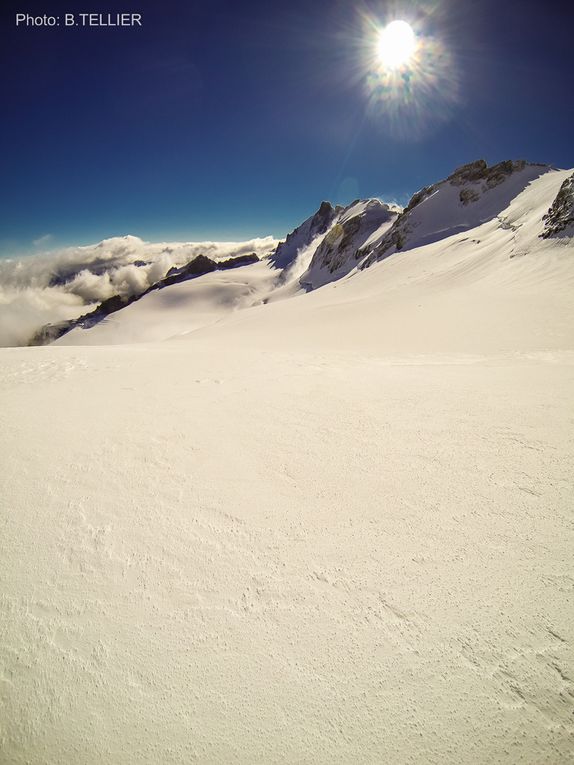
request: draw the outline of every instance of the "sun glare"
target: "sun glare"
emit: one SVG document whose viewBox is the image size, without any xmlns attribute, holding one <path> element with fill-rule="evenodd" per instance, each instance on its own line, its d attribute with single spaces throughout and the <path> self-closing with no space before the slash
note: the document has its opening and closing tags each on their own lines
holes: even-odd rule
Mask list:
<svg viewBox="0 0 574 765">
<path fill-rule="evenodd" d="M 461 87 L 461 78 L 458 63 L 440 36 L 430 34 L 423 16 L 418 17 L 414 27 L 404 19 L 396 18 L 383 26 L 380 16 L 375 16 L 365 12 L 362 16 L 363 25 L 357 38 L 359 74 L 364 77 L 364 86 L 367 97 L 367 114 L 378 122 L 381 127 L 395 138 L 402 140 L 418 140 L 433 131 L 437 126 L 450 118 L 459 100 Z"/>
<path fill-rule="evenodd" d="M 408 63 L 417 49 L 417 41 L 415 33 L 411 27 L 407 22 L 400 20 L 395 20 L 387 25 L 380 33 L 377 50 L 378 56 L 382 64 L 390 69 L 396 69 Z"/>
</svg>

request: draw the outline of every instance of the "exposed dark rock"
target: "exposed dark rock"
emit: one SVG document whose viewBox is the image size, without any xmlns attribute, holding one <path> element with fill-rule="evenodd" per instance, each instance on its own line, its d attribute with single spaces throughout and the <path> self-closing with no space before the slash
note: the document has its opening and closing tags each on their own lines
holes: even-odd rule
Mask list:
<svg viewBox="0 0 574 765">
<path fill-rule="evenodd" d="M 103 301 L 92 313 L 94 314 L 98 312 L 107 315 L 123 308 L 128 304 L 134 301 L 136 297 L 125 298 L 118 295 L 115 295 Z"/>
<path fill-rule="evenodd" d="M 54 341 L 76 327 L 89 328 L 95 325 L 111 314 L 120 310 L 138 299 L 141 296 L 134 296 L 127 298 L 116 295 L 105 300 L 97 306 L 94 310 L 75 319 L 54 324 L 48 324 L 41 328 L 33 337 L 28 344 L 31 346 L 48 344 Z"/>
<path fill-rule="evenodd" d="M 333 207 L 330 202 L 323 201 L 315 214 L 291 232 L 284 241 L 279 243 L 271 258 L 272 264 L 279 268 L 285 268 L 292 263 L 300 249 L 309 244 L 317 236 L 326 232 L 343 208 L 339 206 Z"/>
<path fill-rule="evenodd" d="M 527 164 L 524 160 L 513 161 L 508 159 L 489 168 L 485 160 L 481 159 L 458 168 L 442 182 L 424 188 L 414 194 L 406 208 L 398 217 L 378 246 L 363 262 L 360 267 L 365 268 L 397 251 L 409 248 L 413 239 L 412 235 L 418 224 L 411 214 L 421 204 L 436 192 L 441 193 L 448 185 L 460 187 L 459 199 L 463 207 L 477 202 L 483 194 L 507 180 L 513 173 L 522 171 Z M 434 231 L 431 235 L 433 241 L 444 236 L 444 231 Z M 462 226 L 468 226 L 467 222 L 463 221 Z"/>
<path fill-rule="evenodd" d="M 254 253 L 233 257 L 223 261 L 215 261 L 203 255 L 198 255 L 194 259 L 184 266 L 179 268 L 173 267 L 168 271 L 165 277 L 150 287 L 146 292 L 161 288 L 218 270 L 225 270 L 244 266 L 259 261 L 259 257 Z"/>
<path fill-rule="evenodd" d="M 151 291 L 194 278 L 216 270 L 225 270 L 251 264 L 260 260 L 255 253 L 251 254 L 233 257 L 221 262 L 216 262 L 203 255 L 198 256 L 181 268 L 172 268 L 165 277 L 140 294 L 126 298 L 119 295 L 112 296 L 98 305 L 94 310 L 73 320 L 46 325 L 37 332 L 28 345 L 46 345 L 56 340 L 76 327 L 89 328 L 97 324 L 111 314 L 116 312 L 136 301 Z"/>
<path fill-rule="evenodd" d="M 361 217 L 356 216 L 343 225 L 343 230 L 344 234 L 339 246 L 343 250 L 347 249 L 351 244 L 355 236 L 361 227 Z"/>
<path fill-rule="evenodd" d="M 35 334 L 28 343 L 29 346 L 40 346 L 49 344 L 54 341 L 73 328 L 78 320 L 71 320 L 52 324 L 46 324 L 39 330 Z"/>
<path fill-rule="evenodd" d="M 251 253 L 251 254 L 233 257 L 217 263 L 219 270 L 224 270 L 252 264 L 259 261 L 260 259 L 255 252 Z"/>
<path fill-rule="evenodd" d="M 457 168 L 447 179 L 453 185 L 461 185 L 464 183 L 476 181 L 483 179 L 488 166 L 486 161 L 484 159 L 480 159 Z"/>
<path fill-rule="evenodd" d="M 503 161 L 488 168 L 486 161 L 481 159 L 456 169 L 447 179 L 452 185 L 459 186 L 468 183 L 483 181 L 485 182 L 485 188 L 493 188 L 506 180 L 507 177 L 514 172 L 523 170 L 527 163 L 523 160 L 514 161 L 510 160 Z"/>
<path fill-rule="evenodd" d="M 526 163 L 522 160 L 515 162 L 508 160 L 495 165 L 488 169 L 486 179 L 486 186 L 489 190 L 502 183 L 514 172 L 524 169 Z"/>
<path fill-rule="evenodd" d="M 165 277 L 155 284 L 150 289 L 158 289 L 198 276 L 217 270 L 217 262 L 203 255 L 198 255 L 183 267 L 170 269 Z"/>
<path fill-rule="evenodd" d="M 356 265 L 357 261 L 369 254 L 362 248 L 374 232 L 387 222 L 390 224 L 397 216 L 397 209 L 376 199 L 370 199 L 360 203 L 354 202 L 342 210 L 339 218 L 331 227 L 313 255 L 307 271 L 301 276 L 300 283 L 307 287 L 315 288 L 319 285 L 331 280 L 327 274 L 341 276 L 351 271 Z"/>
<path fill-rule="evenodd" d="M 546 225 L 540 238 L 549 238 L 561 234 L 574 235 L 574 174 L 563 182 L 556 197 L 548 211 L 543 217 Z"/>
<path fill-rule="evenodd" d="M 472 202 L 476 202 L 480 197 L 479 192 L 472 188 L 464 188 L 460 190 L 459 198 L 460 202 L 465 206 Z"/>
<path fill-rule="evenodd" d="M 403 215 L 409 212 L 416 206 L 432 193 L 436 188 L 434 185 L 432 185 L 425 187 L 415 193 L 411 198 L 408 204 L 404 209 L 402 215 Z"/>
</svg>

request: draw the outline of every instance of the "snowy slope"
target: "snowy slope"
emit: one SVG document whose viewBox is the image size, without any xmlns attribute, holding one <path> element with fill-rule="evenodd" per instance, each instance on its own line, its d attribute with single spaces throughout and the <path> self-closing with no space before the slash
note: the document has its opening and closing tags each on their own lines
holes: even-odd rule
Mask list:
<svg viewBox="0 0 574 765">
<path fill-rule="evenodd" d="M 569 171 L 550 171 L 537 177 L 499 216 L 475 228 L 418 248 L 408 249 L 305 294 L 301 292 L 285 300 L 263 303 L 228 316 L 225 320 L 202 332 L 203 339 L 220 338 L 271 350 L 277 337 L 292 349 L 324 347 L 333 351 L 350 343 L 376 354 L 399 353 L 424 353 L 427 346 L 446 353 L 473 350 L 488 353 L 570 348 L 572 337 L 572 291 L 574 287 L 574 241 L 569 238 L 543 239 L 544 217 Z"/>
<path fill-rule="evenodd" d="M 498 174 L 487 169 L 486 176 L 498 181 L 493 187 L 484 189 L 485 179 L 466 181 L 460 170 L 431 190 L 416 195 L 414 204 L 401 215 L 398 209 L 375 200 L 365 200 L 337 210 L 326 203 L 278 246 L 275 254 L 259 263 L 235 270 L 227 275 L 208 274 L 190 282 L 150 294 L 90 329 L 75 329 L 56 342 L 60 345 L 106 344 L 165 339 L 192 331 L 221 319 L 239 309 L 270 305 L 302 296 L 301 311 L 330 298 L 342 279 L 356 280 L 361 269 L 369 270 L 378 259 L 393 256 L 389 271 L 393 276 L 380 283 L 384 293 L 383 311 L 396 286 L 393 278 L 400 277 L 399 285 L 434 279 L 444 268 L 471 269 L 476 273 L 493 270 L 496 282 L 517 255 L 528 254 L 534 269 L 537 253 L 556 252 L 555 261 L 559 262 L 564 247 L 569 247 L 570 238 L 544 240 L 545 224 L 544 218 L 563 184 L 571 174 L 539 165 L 514 165 L 509 173 Z M 464 205 L 460 201 L 460 193 L 469 189 L 482 191 L 476 202 Z M 398 230 L 404 238 L 402 253 L 397 253 L 394 241 Z M 367 275 L 363 281 L 370 291 L 379 282 Z M 328 286 L 329 292 L 318 297 L 303 294 L 312 288 L 322 293 Z M 521 267 L 513 265 L 509 273 L 521 279 Z M 340 293 L 351 298 L 353 286 Z M 401 255 L 412 253 L 406 260 Z"/>
<path fill-rule="evenodd" d="M 272 265 L 277 268 L 286 269 L 293 264 L 301 250 L 307 247 L 318 237 L 325 234 L 336 218 L 340 208 L 334 208 L 329 202 L 322 202 L 318 210 L 287 236 L 285 242 L 280 243 L 271 258 Z"/>
<path fill-rule="evenodd" d="M 0 349 L 1 443 L 0 628 L 0 761 L 17 765 L 245 763 L 511 765 L 569 762 L 574 734 L 573 514 L 574 246 L 568 235 L 543 238 L 546 214 L 572 171 L 547 171 L 536 176 L 490 219 L 421 246 L 408 248 L 305 293 L 296 274 L 281 285 L 282 269 L 268 260 L 228 272 L 216 272 L 156 291 L 83 334 L 100 344 Z M 294 261 L 336 223 L 333 215 L 325 230 L 302 238 Z"/>
<path fill-rule="evenodd" d="M 341 278 L 357 267 L 358 260 L 364 255 L 361 248 L 367 245 L 372 248 L 396 219 L 400 209 L 375 200 L 354 203 L 345 208 L 335 208 L 323 202 L 318 211 L 292 232 L 263 263 L 234 270 L 230 276 L 207 274 L 196 280 L 162 292 L 161 296 L 152 292 L 143 296 L 136 305 L 132 304 L 92 327 L 79 326 L 56 342 L 60 344 L 83 344 L 118 343 L 165 339 L 174 335 L 191 331 L 221 318 L 228 312 L 258 304 L 276 302 Z"/>
<path fill-rule="evenodd" d="M 226 271 L 214 271 L 198 278 L 148 293 L 138 301 L 107 317 L 89 329 L 78 327 L 55 341 L 57 345 L 95 345 L 155 341 L 190 332 L 219 320 L 230 312 L 258 304 L 273 290 L 277 276 L 267 260 L 258 263 Z"/>
<path fill-rule="evenodd" d="M 26 345 L 43 326 L 73 320 L 95 309 L 101 302 L 118 296 L 122 299 L 128 299 L 141 294 L 162 279 L 171 268 L 182 266 L 202 254 L 217 262 L 233 257 L 255 254 L 264 257 L 274 251 L 279 242 L 271 237 L 257 238 L 241 242 L 174 242 L 150 243 L 130 235 L 106 239 L 95 245 L 72 247 L 20 258 L 0 259 L 0 346 Z"/>
<path fill-rule="evenodd" d="M 398 216 L 400 208 L 372 199 L 353 203 L 339 214 L 326 235 L 316 249 L 306 272 L 300 277 L 300 282 L 307 287 L 314 289 L 344 276 L 356 267 L 357 261 L 378 244 Z"/>
<path fill-rule="evenodd" d="M 483 160 L 459 168 L 446 180 L 417 192 L 396 223 L 374 250 L 364 265 L 401 250 L 410 249 L 441 240 L 460 232 L 469 230 L 485 222 L 496 218 L 529 183 L 552 169 L 548 166 L 517 162 L 504 162 L 489 168 Z"/>
</svg>

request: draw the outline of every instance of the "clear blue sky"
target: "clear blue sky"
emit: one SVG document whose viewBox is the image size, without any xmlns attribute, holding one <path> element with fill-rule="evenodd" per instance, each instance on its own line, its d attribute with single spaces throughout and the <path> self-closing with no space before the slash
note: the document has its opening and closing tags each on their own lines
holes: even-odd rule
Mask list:
<svg viewBox="0 0 574 765">
<path fill-rule="evenodd" d="M 565 2 L 433 0 L 417 2 L 355 2 L 351 0 L 272 0 L 245 2 L 238 0 L 123 0 L 96 7 L 58 1 L 5 2 L 1 12 L 1 148 L 0 253 L 31 249 L 34 239 L 53 246 L 92 242 L 108 236 L 130 233 L 149 239 L 241 238 L 268 234 L 283 235 L 316 209 L 323 198 L 345 203 L 356 197 L 377 196 L 403 202 L 419 187 L 444 177 L 457 165 L 482 157 L 492 162 L 508 158 L 525 158 L 566 167 L 574 166 L 574 49 L 571 41 L 574 15 Z M 392 127 L 381 108 L 372 110 L 362 59 L 367 42 L 365 17 L 374 22 L 405 18 L 439 42 L 444 55 L 434 93 L 416 103 L 415 117 L 407 112 Z M 15 27 L 16 12 L 62 15 L 71 10 L 141 12 L 142 28 Z"/>
</svg>

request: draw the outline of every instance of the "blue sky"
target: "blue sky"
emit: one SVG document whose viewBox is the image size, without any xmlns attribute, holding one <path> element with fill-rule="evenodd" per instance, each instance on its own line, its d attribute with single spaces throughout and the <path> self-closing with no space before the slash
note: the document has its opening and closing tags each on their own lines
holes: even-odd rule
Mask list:
<svg viewBox="0 0 574 765">
<path fill-rule="evenodd" d="M 250 2 L 219 0 L 109 3 L 101 9 L 57 2 L 29 2 L 26 8 L 9 0 L 1 8 L 1 189 L 0 250 L 1 254 L 96 241 L 105 237 L 130 233 L 149 239 L 229 239 L 271 234 L 282 236 L 316 209 L 323 198 L 344 203 L 358 197 L 375 196 L 404 203 L 416 189 L 449 174 L 456 166 L 481 157 L 493 162 L 508 158 L 525 158 L 566 167 L 574 165 L 572 131 L 574 123 L 572 25 L 574 14 L 565 3 L 506 2 L 451 0 L 372 2 L 305 0 Z M 436 81 L 391 125 L 386 102 L 376 103 L 367 84 L 373 26 L 398 18 L 410 20 L 421 35 L 438 42 L 441 54 Z M 58 15 L 70 10 L 141 12 L 141 29 L 15 27 L 15 12 Z"/>
</svg>

